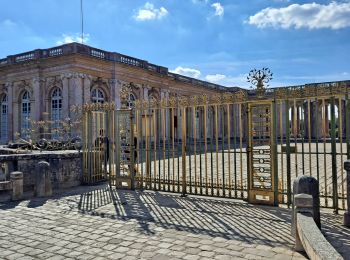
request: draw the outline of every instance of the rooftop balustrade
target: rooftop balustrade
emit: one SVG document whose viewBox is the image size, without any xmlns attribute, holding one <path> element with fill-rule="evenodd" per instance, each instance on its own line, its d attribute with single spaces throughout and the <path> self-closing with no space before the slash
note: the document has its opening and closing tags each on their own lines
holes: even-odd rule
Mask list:
<svg viewBox="0 0 350 260">
<path fill-rule="evenodd" d="M 95 58 L 108 61 L 116 62 L 118 63 L 136 67 L 168 76 L 176 81 L 184 82 L 196 85 L 198 85 L 215 90 L 227 91 L 228 88 L 217 84 L 211 83 L 188 77 L 169 72 L 168 68 L 150 63 L 147 61 L 139 59 L 118 53 L 114 52 L 110 52 L 78 43 L 71 43 L 47 49 L 39 49 L 28 52 L 7 56 L 7 58 L 0 59 L 0 67 L 26 62 L 32 61 L 67 55 L 76 54 L 86 55 Z"/>
</svg>

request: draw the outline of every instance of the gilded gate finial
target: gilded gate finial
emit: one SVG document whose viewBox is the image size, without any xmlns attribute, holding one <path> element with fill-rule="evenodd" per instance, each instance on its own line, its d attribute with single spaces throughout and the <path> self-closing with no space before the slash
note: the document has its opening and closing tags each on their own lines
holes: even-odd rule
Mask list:
<svg viewBox="0 0 350 260">
<path fill-rule="evenodd" d="M 247 81 L 252 84 L 256 86 L 256 93 L 259 98 L 263 97 L 265 93 L 265 87 L 266 87 L 270 86 L 267 84 L 272 78 L 273 73 L 271 72 L 269 68 L 265 68 L 265 67 L 260 70 L 254 69 L 250 71 L 247 77 Z M 263 84 L 265 83 L 266 85 Z"/>
</svg>

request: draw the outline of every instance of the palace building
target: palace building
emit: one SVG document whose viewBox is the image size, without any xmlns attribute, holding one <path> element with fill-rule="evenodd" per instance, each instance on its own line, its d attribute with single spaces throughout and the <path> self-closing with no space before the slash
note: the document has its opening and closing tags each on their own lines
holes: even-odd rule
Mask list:
<svg viewBox="0 0 350 260">
<path fill-rule="evenodd" d="M 168 68 L 152 64 L 146 61 L 113 52 L 108 52 L 78 43 L 71 43 L 48 49 L 39 49 L 24 53 L 9 56 L 0 60 L 0 101 L 1 105 L 0 124 L 0 139 L 3 144 L 14 139 L 16 133 L 23 136 L 30 128 L 30 121 L 48 120 L 52 122 L 58 122 L 71 116 L 70 106 L 75 105 L 80 105 L 91 102 L 114 102 L 120 108 L 119 90 L 123 84 L 130 84 L 132 91 L 129 95 L 128 102 L 129 106 L 133 106 L 133 101 L 139 98 L 147 100 L 153 98 L 157 99 L 180 95 L 211 94 L 228 90 L 228 88 L 215 84 L 187 77 L 169 72 Z"/>
<path fill-rule="evenodd" d="M 28 132 L 32 131 L 32 123 L 40 121 L 51 122 L 50 129 L 51 134 L 50 138 L 55 138 L 56 129 L 61 129 L 63 121 L 73 117 L 74 113 L 71 109 L 72 105 L 80 106 L 86 103 L 96 103 L 113 102 L 120 108 L 120 91 L 124 85 L 132 90 L 128 93 L 127 106 L 132 107 L 136 99 L 149 100 L 168 99 L 172 97 L 189 96 L 204 94 L 210 96 L 214 94 L 228 92 L 235 93 L 244 92 L 247 96 L 260 94 L 258 90 L 245 90 L 238 87 L 230 88 L 188 77 L 169 72 L 168 68 L 149 63 L 149 62 L 114 52 L 108 52 L 78 43 L 71 43 L 47 49 L 39 49 L 24 53 L 9 56 L 0 60 L 0 143 L 5 144 L 15 139 L 19 135 L 23 138 L 28 137 Z M 284 91 L 295 89 L 299 94 L 294 96 L 294 101 L 289 103 L 289 127 L 296 137 L 303 133 L 304 137 L 329 136 L 329 123 L 331 119 L 331 99 L 305 101 L 295 99 L 309 89 L 329 89 L 331 94 L 335 86 L 350 87 L 350 81 L 342 81 L 286 87 Z M 212 135 L 216 131 L 221 134 L 221 128 L 227 124 L 225 108 L 221 117 L 220 113 L 215 117 L 214 112 L 215 107 L 208 106 L 206 126 L 208 131 L 207 137 Z M 242 108 L 234 108 L 234 122 L 242 122 L 231 127 L 230 136 L 235 137 L 238 131 L 246 132 L 246 114 Z M 343 124 L 336 127 L 342 128 L 341 134 L 345 132 L 345 98 L 334 100 L 336 117 L 342 117 Z M 180 136 L 181 126 L 181 110 L 167 117 L 166 125 L 174 124 L 176 129 L 173 135 Z M 282 119 L 286 115 L 285 101 L 280 100 L 277 109 L 277 119 Z M 286 124 L 285 120 L 281 120 L 278 136 L 285 135 Z M 213 118 L 218 120 L 218 130 L 214 129 Z M 196 116 L 199 126 L 199 119 L 204 112 L 199 111 Z M 310 126 L 301 127 L 309 119 Z M 279 92 L 271 89 L 266 93 Z M 282 95 L 284 99 L 290 97 Z M 173 134 L 167 133 L 167 137 Z"/>
</svg>

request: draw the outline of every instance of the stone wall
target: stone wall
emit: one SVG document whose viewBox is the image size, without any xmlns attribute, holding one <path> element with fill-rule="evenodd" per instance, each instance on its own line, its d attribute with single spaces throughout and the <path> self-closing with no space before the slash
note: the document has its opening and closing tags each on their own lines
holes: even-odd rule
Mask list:
<svg viewBox="0 0 350 260">
<path fill-rule="evenodd" d="M 13 171 L 19 171 L 23 172 L 23 179 L 24 191 L 30 191 L 34 190 L 35 183 L 36 169 L 38 162 L 43 160 L 50 163 L 51 180 L 53 189 L 67 188 L 77 186 L 81 184 L 82 176 L 82 153 L 77 151 L 58 151 L 44 152 L 34 151 L 26 154 L 22 154 L 0 155 L 0 163 L 5 163 L 6 179 L 9 179 L 9 173 Z"/>
</svg>

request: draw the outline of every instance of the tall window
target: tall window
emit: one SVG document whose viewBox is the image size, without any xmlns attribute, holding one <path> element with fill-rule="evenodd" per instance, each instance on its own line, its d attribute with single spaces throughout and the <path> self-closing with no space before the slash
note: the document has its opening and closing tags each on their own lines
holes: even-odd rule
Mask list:
<svg viewBox="0 0 350 260">
<path fill-rule="evenodd" d="M 133 108 L 135 103 L 136 98 L 135 98 L 134 94 L 130 93 L 129 93 L 127 101 L 127 104 L 128 108 Z"/>
<path fill-rule="evenodd" d="M 55 88 L 51 96 L 51 119 L 53 123 L 52 128 L 53 138 L 58 138 L 58 131 L 57 131 L 60 127 L 60 122 L 62 118 L 62 92 L 60 88 Z"/>
<path fill-rule="evenodd" d="M 93 103 L 104 103 L 105 101 L 105 96 L 102 90 L 98 88 L 96 88 L 92 90 L 91 95 L 91 99 Z"/>
<path fill-rule="evenodd" d="M 30 120 L 29 122 L 30 116 L 31 107 L 30 100 L 30 95 L 28 91 L 25 91 L 22 96 L 21 109 L 21 134 L 23 138 L 28 138 L 29 136 Z"/>
<path fill-rule="evenodd" d="M 6 143 L 8 140 L 8 98 L 6 94 L 4 94 L 1 99 L 0 112 L 0 127 L 1 143 Z"/>
</svg>

